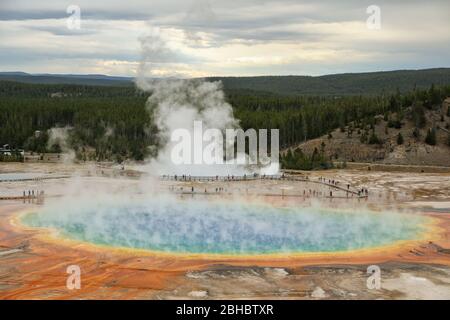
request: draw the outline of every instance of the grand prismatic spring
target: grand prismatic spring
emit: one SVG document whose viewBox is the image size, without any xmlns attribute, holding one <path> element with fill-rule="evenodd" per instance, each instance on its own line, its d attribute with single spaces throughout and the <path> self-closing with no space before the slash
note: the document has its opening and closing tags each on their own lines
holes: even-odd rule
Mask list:
<svg viewBox="0 0 450 320">
<path fill-rule="evenodd" d="M 0 210 L 1 263 L 0 270 L 4 276 L 0 297 L 8 299 L 33 299 L 38 298 L 85 299 L 167 299 L 276 298 L 285 297 L 299 299 L 317 298 L 316 287 L 322 298 L 426 298 L 425 293 L 437 297 L 448 297 L 448 289 L 444 283 L 447 271 L 450 221 L 445 208 L 446 202 L 432 203 L 437 209 L 427 209 L 422 201 L 412 201 L 412 194 L 420 194 L 420 199 L 426 199 L 436 191 L 423 192 L 423 175 L 417 174 L 417 183 L 410 189 L 403 190 L 379 173 L 329 171 L 310 174 L 308 179 L 287 176 L 283 179 L 184 181 L 139 179 L 102 177 L 105 168 L 94 172 L 80 172 L 80 177 L 67 177 L 68 172 L 63 170 L 47 175 L 41 180 L 20 176 L 15 181 L 3 181 L 5 194 L 20 195 L 26 186 L 32 185 L 46 190 L 45 199 L 29 198 L 3 201 Z M 330 178 L 357 183 L 370 179 L 371 195 L 367 198 L 360 198 L 336 187 L 322 182 L 324 173 Z M 372 265 L 378 265 L 383 273 L 383 290 L 366 290 L 367 268 Z M 82 273 L 82 288 L 72 291 L 66 289 L 67 266 L 78 265 Z M 446 176 L 428 175 L 428 183 L 448 183 Z M 413 291 L 413 296 L 409 290 L 429 286 L 428 291 Z M 394 193 L 399 206 L 389 205 Z M 407 176 L 399 173 L 395 180 L 402 182 Z"/>
<path fill-rule="evenodd" d="M 429 219 L 415 215 L 392 212 L 376 212 L 365 209 L 350 211 L 327 209 L 316 207 L 279 207 L 241 202 L 195 200 L 181 200 L 167 198 L 156 200 L 136 201 L 132 204 L 114 203 L 97 203 L 91 206 L 84 204 L 67 207 L 62 213 L 61 208 L 47 208 L 24 216 L 21 221 L 28 226 L 50 228 L 56 230 L 59 236 L 100 245 L 148 250 L 162 252 L 197 254 L 247 255 L 320 252 L 336 252 L 370 248 L 393 244 L 399 241 L 419 239 L 425 230 L 424 225 Z"/>
</svg>

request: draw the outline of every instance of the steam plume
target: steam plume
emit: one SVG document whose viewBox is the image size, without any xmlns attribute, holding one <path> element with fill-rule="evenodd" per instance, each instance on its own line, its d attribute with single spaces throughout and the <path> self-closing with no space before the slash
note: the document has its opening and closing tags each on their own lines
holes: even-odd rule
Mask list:
<svg viewBox="0 0 450 320">
<path fill-rule="evenodd" d="M 226 102 L 221 83 L 217 82 L 209 82 L 198 79 L 193 80 L 171 79 L 148 79 L 145 75 L 152 74 L 151 69 L 155 64 L 160 65 L 167 61 L 159 55 L 165 55 L 167 59 L 175 56 L 167 44 L 154 31 L 151 36 L 142 38 L 143 61 L 141 63 L 136 83 L 139 88 L 152 93 L 147 102 L 147 108 L 152 117 L 155 124 L 159 130 L 159 139 L 161 147 L 156 158 L 150 161 L 149 170 L 156 174 L 217 175 L 240 175 L 252 173 L 248 168 L 232 164 L 202 165 L 174 165 L 171 158 L 171 152 L 174 145 L 170 140 L 172 132 L 178 129 L 187 129 L 193 137 L 194 121 L 201 121 L 203 125 L 203 130 L 212 129 L 217 129 L 223 132 L 227 129 L 240 129 L 238 120 L 234 118 L 232 106 Z M 272 166 L 268 169 L 274 173 L 278 172 L 278 167 Z M 234 143 L 234 141 L 225 141 L 225 145 Z M 237 155 L 241 157 L 246 155 Z"/>
</svg>

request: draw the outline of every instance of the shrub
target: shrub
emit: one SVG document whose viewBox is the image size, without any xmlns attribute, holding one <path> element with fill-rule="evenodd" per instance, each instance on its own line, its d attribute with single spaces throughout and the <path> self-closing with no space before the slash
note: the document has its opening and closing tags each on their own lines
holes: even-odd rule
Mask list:
<svg viewBox="0 0 450 320">
<path fill-rule="evenodd" d="M 399 145 L 403 145 L 404 141 L 404 139 L 401 133 L 399 133 L 397 137 L 397 144 Z"/>
<path fill-rule="evenodd" d="M 375 144 L 382 144 L 382 142 L 375 133 L 374 131 L 369 138 L 369 139 L 368 143 L 372 145 Z"/>
</svg>

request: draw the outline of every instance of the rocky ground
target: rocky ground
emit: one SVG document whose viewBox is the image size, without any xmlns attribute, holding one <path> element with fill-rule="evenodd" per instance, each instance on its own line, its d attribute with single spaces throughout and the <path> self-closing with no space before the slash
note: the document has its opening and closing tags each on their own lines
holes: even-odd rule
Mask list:
<svg viewBox="0 0 450 320">
<path fill-rule="evenodd" d="M 367 285 L 367 281 L 370 275 L 367 271 L 367 265 L 332 265 L 292 268 L 232 267 L 224 265 L 215 266 L 205 270 L 187 273 L 180 285 L 174 289 L 165 291 L 157 294 L 157 298 L 164 299 L 308 299 L 441 299 L 446 300 L 450 299 L 450 268 L 442 266 L 420 265 L 397 263 L 385 263 L 379 265 L 381 272 L 381 289 L 370 289 Z"/>
</svg>

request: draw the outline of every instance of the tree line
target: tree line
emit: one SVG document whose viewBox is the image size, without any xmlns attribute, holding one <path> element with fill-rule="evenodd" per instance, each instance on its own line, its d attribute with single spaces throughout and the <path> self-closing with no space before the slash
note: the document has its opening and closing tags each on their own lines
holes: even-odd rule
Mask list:
<svg viewBox="0 0 450 320">
<path fill-rule="evenodd" d="M 152 124 L 152 120 L 145 107 L 148 94 L 131 87 L 112 87 L 98 86 L 25 84 L 0 80 L 0 144 L 8 144 L 14 148 L 23 148 L 28 151 L 43 152 L 62 150 L 60 145 L 48 145 L 49 138 L 46 130 L 56 127 L 70 127 L 70 144 L 80 158 L 86 157 L 86 150 L 90 148 L 89 159 L 121 161 L 125 159 L 143 160 L 153 151 L 150 147 L 158 144 L 157 128 Z M 329 133 L 337 128 L 343 128 L 352 122 L 362 126 L 372 124 L 376 115 L 389 115 L 393 113 L 401 116 L 411 105 L 418 127 L 422 124 L 423 109 L 432 107 L 450 95 L 450 86 L 442 87 L 432 86 L 428 89 L 415 90 L 408 93 L 397 93 L 389 95 L 329 96 L 287 96 L 248 90 L 226 90 L 226 99 L 233 107 L 235 117 L 239 119 L 242 129 L 280 129 L 280 148 L 286 148 Z M 398 125 L 397 121 L 402 121 L 398 117 L 390 119 L 393 126 Z M 320 159 L 319 149 L 313 159 Z"/>
</svg>

